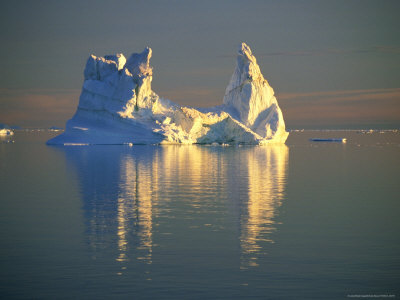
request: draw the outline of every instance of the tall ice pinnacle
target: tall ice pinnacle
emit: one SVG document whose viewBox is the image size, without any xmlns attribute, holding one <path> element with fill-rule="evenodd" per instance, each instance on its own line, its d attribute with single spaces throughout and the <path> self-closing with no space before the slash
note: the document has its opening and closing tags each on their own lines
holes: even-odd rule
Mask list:
<svg viewBox="0 0 400 300">
<path fill-rule="evenodd" d="M 285 130 L 285 125 L 281 111 L 279 107 L 272 88 L 262 74 L 256 60 L 249 46 L 245 43 L 241 43 L 238 50 L 237 63 L 235 70 L 227 87 L 223 101 L 226 106 L 231 108 L 233 114 L 237 117 L 239 121 L 264 138 L 270 138 L 273 136 L 280 136 L 285 141 L 288 134 Z"/>
</svg>

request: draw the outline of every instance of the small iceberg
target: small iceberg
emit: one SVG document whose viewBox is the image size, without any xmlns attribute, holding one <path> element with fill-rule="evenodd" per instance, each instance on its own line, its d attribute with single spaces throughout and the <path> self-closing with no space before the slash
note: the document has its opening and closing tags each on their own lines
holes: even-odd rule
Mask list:
<svg viewBox="0 0 400 300">
<path fill-rule="evenodd" d="M 12 130 L 4 128 L 5 129 L 0 129 L 0 136 L 9 136 L 14 135 L 14 132 Z"/>
<path fill-rule="evenodd" d="M 55 131 L 56 132 L 64 130 L 63 129 L 63 128 L 55 126 L 52 126 L 47 130 L 51 131 Z"/>
<path fill-rule="evenodd" d="M 310 141 L 317 142 L 335 142 L 346 143 L 347 141 L 347 139 L 345 138 L 311 138 Z"/>
</svg>

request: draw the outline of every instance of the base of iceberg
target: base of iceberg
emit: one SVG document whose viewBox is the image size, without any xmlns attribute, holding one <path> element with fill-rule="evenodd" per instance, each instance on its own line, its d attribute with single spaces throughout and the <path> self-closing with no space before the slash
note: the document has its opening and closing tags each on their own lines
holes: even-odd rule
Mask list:
<svg viewBox="0 0 400 300">
<path fill-rule="evenodd" d="M 47 142 L 48 144 L 69 145 L 108 144 L 237 144 L 253 144 L 284 143 L 288 136 L 282 114 L 272 89 L 261 73 L 260 69 L 249 47 L 243 42 L 239 48 L 236 67 L 225 93 L 222 105 L 209 108 L 197 108 L 181 106 L 159 96 L 151 90 L 152 70 L 149 63 L 152 52 L 148 47 L 141 54 L 134 53 L 127 61 L 122 54 L 110 55 L 103 57 L 89 56 L 84 73 L 85 78 L 76 114 L 67 122 L 65 132 Z"/>
</svg>

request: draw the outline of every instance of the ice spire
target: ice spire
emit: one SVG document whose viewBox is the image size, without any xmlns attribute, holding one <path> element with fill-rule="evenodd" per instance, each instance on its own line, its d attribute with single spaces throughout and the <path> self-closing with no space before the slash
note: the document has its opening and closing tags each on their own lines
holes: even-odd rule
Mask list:
<svg viewBox="0 0 400 300">
<path fill-rule="evenodd" d="M 241 43 L 238 50 L 237 63 L 235 70 L 227 87 L 223 101 L 225 105 L 233 111 L 233 115 L 242 123 L 264 138 L 269 138 L 277 134 L 287 135 L 283 118 L 282 113 L 279 107 L 272 88 L 264 78 L 257 63 L 257 61 L 250 48 L 246 43 Z"/>
</svg>

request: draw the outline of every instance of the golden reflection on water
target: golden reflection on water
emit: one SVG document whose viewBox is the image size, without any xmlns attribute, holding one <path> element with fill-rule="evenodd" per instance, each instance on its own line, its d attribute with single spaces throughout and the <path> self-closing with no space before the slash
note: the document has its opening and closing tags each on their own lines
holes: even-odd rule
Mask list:
<svg viewBox="0 0 400 300">
<path fill-rule="evenodd" d="M 157 180 L 157 176 L 151 173 L 154 169 L 157 173 L 157 159 L 154 160 L 155 168 L 149 168 L 138 160 L 134 160 L 131 156 L 126 156 L 121 165 L 121 175 L 118 199 L 118 244 L 119 254 L 117 261 L 123 261 L 127 260 L 128 241 L 127 236 L 128 232 L 133 229 L 135 234 L 139 238 L 137 249 L 143 250 L 143 256 L 136 257 L 148 263 L 151 263 L 152 253 L 152 240 L 153 214 L 152 209 L 154 200 L 152 197 L 152 187 L 157 187 L 157 184 L 153 182 L 153 179 Z M 133 220 L 133 226 L 130 225 L 130 220 Z"/>
<path fill-rule="evenodd" d="M 217 157 L 201 147 L 195 146 L 182 146 L 171 145 L 159 147 L 152 155 L 150 159 L 143 160 L 139 157 L 129 154 L 122 157 L 120 165 L 119 193 L 117 203 L 117 218 L 118 228 L 117 232 L 119 256 L 115 259 L 122 263 L 129 260 L 129 254 L 133 253 L 129 249 L 130 240 L 128 236 L 132 233 L 136 238 L 134 247 L 140 255 L 135 258 L 149 264 L 152 264 L 153 232 L 153 219 L 157 213 L 154 207 L 157 203 L 159 190 L 176 192 L 180 190 L 187 190 L 193 206 L 198 209 L 201 205 L 200 200 L 203 194 L 199 191 L 207 188 L 200 183 L 205 179 L 204 183 L 213 178 L 219 178 L 220 174 L 216 173 Z"/>
<path fill-rule="evenodd" d="M 159 173 L 163 179 L 162 186 L 162 190 L 167 191 L 180 192 L 185 198 L 185 202 L 190 205 L 193 209 L 200 209 L 208 204 L 205 198 L 213 197 L 214 203 L 218 202 L 218 198 L 221 188 L 221 182 L 225 174 L 220 153 L 209 147 L 194 145 L 167 145 L 162 147 L 162 157 L 161 155 L 162 167 Z M 192 209 L 189 213 L 193 212 Z"/>
<path fill-rule="evenodd" d="M 289 155 L 287 146 L 283 145 L 274 145 L 267 147 L 258 147 L 247 151 L 243 163 L 247 165 L 248 181 L 248 196 L 247 205 L 245 205 L 241 215 L 241 229 L 240 244 L 242 253 L 241 264 L 241 268 L 252 267 L 258 266 L 257 260 L 257 256 L 262 250 L 261 242 L 274 242 L 269 235 L 276 230 L 275 218 L 277 214 L 277 209 L 281 206 L 285 188 Z"/>
<path fill-rule="evenodd" d="M 127 262 L 133 259 L 146 264 L 152 264 L 155 246 L 154 238 L 164 235 L 173 235 L 165 224 L 174 224 L 174 218 L 184 218 L 188 228 L 202 228 L 206 230 L 233 232 L 229 227 L 239 228 L 235 236 L 240 246 L 240 268 L 258 267 L 257 258 L 265 252 L 265 243 L 272 243 L 271 233 L 276 230 L 277 209 L 281 206 L 286 184 L 289 152 L 286 145 L 274 145 L 259 147 L 220 147 L 168 145 L 164 146 L 135 148 L 131 150 L 115 150 L 108 152 L 79 153 L 80 161 L 74 158 L 80 166 L 83 162 L 87 163 L 82 171 L 83 184 L 89 228 L 89 240 L 97 254 L 107 248 L 117 247 L 115 259 L 121 266 L 120 276 L 128 266 Z M 194 224 L 200 214 L 203 223 Z M 164 226 L 160 226 L 160 216 L 164 221 Z M 211 248 L 214 241 L 209 241 Z"/>
</svg>

